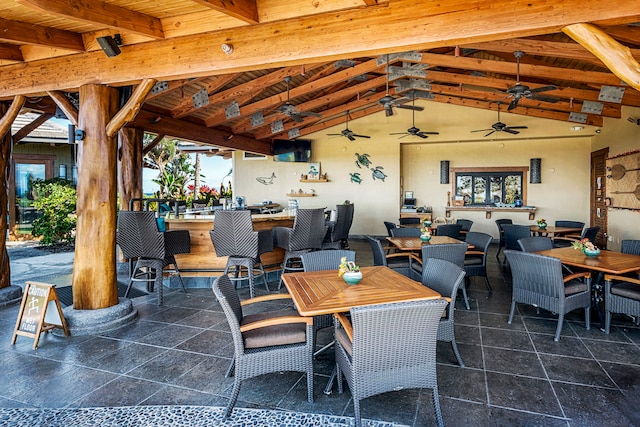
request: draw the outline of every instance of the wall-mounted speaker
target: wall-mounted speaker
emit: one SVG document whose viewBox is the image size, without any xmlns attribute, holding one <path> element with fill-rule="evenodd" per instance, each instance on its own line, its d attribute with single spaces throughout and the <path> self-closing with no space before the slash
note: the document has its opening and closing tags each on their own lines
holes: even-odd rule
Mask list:
<svg viewBox="0 0 640 427">
<path fill-rule="evenodd" d="M 443 184 L 449 184 L 449 161 L 447 160 L 442 160 L 440 163 L 440 183 Z"/>
<path fill-rule="evenodd" d="M 119 34 L 115 38 L 111 36 L 98 37 L 97 42 L 108 57 L 113 57 L 118 56 L 121 52 L 119 45 L 118 40 L 121 40 Z"/>
<path fill-rule="evenodd" d="M 538 184 L 541 183 L 541 158 L 533 158 L 531 159 L 530 160 L 530 183 L 534 184 Z"/>
</svg>

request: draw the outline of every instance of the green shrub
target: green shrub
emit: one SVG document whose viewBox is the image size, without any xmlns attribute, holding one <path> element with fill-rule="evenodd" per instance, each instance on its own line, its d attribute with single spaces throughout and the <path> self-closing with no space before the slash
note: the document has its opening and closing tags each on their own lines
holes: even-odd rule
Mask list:
<svg viewBox="0 0 640 427">
<path fill-rule="evenodd" d="M 73 244 L 75 240 L 75 234 L 77 218 L 75 214 L 77 197 L 75 188 L 73 182 L 59 178 L 45 180 L 36 180 L 33 185 L 36 196 L 33 205 L 42 215 L 33 221 L 32 234 L 36 237 L 43 236 L 39 244 L 49 246 L 63 244 Z"/>
</svg>

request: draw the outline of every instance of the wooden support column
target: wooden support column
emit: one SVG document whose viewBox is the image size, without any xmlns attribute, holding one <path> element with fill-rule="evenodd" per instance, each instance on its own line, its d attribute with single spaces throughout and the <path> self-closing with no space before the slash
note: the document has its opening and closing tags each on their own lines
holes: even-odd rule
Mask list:
<svg viewBox="0 0 640 427">
<path fill-rule="evenodd" d="M 9 108 L 4 103 L 0 103 L 0 171 L 4 172 L 4 178 L 0 187 L 0 258 L 0 289 L 11 287 L 11 279 L 9 258 L 6 246 L 7 219 L 8 193 L 10 179 L 11 165 L 12 139 L 10 129 L 13 122 L 18 114 L 26 98 L 22 96 L 16 96 Z"/>
<path fill-rule="evenodd" d="M 118 110 L 118 90 L 98 85 L 82 85 L 80 89 L 80 104 L 78 122 L 78 128 L 85 132 L 85 136 L 78 146 L 77 223 L 74 264 L 72 282 L 73 290 L 73 305 L 75 310 L 89 310 L 107 308 L 118 304 L 116 260 L 115 249 L 117 176 L 117 136 L 108 137 L 106 131 L 107 124 Z"/>
<path fill-rule="evenodd" d="M 129 210 L 129 200 L 142 197 L 142 182 L 143 178 L 142 174 L 143 164 L 143 138 L 144 132 L 140 130 L 132 128 L 124 128 L 119 132 L 120 146 L 119 178 L 120 200 L 120 210 Z"/>
</svg>

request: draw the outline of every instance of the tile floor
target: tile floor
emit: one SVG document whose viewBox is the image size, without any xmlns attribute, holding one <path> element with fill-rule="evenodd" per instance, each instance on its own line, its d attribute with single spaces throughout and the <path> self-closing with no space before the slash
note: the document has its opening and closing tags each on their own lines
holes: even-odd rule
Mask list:
<svg viewBox="0 0 640 427">
<path fill-rule="evenodd" d="M 440 398 L 445 424 L 450 426 L 465 425 L 623 426 L 640 425 L 640 330 L 628 319 L 619 316 L 610 336 L 601 331 L 594 315 L 594 326 L 587 332 L 580 309 L 568 316 L 559 342 L 554 342 L 555 316 L 545 312 L 538 315 L 533 307 L 519 305 L 513 324 L 507 324 L 510 301 L 509 274 L 504 274 L 494 256 L 496 248 L 491 247 L 489 272 L 494 292 L 489 294 L 480 278 L 472 278 L 468 289 L 472 308 L 467 311 L 459 299 L 456 305 L 456 336 L 466 368 L 458 367 L 449 344 L 440 343 L 438 347 L 438 371 Z M 161 405 L 225 405 L 233 382 L 224 376 L 232 355 L 231 339 L 225 318 L 209 289 L 189 289 L 187 294 L 174 290 L 166 292 L 165 306 L 157 307 L 154 295 L 134 299 L 140 318 L 133 325 L 103 334 L 67 338 L 44 334 L 37 350 L 31 350 L 32 340 L 21 336 L 13 347 L 10 343 L 18 306 L 0 307 L 0 407 L 71 407 Z M 238 405 L 242 407 L 279 409 L 312 413 L 352 416 L 353 408 L 349 393 L 325 395 L 322 391 L 333 365 L 333 353 L 318 356 L 315 366 L 315 403 L 307 403 L 305 377 L 297 372 L 263 376 L 247 382 L 242 388 Z M 406 390 L 372 397 L 361 402 L 363 417 L 413 426 L 425 426 L 434 424 L 430 390 Z M 372 265 L 369 246 L 362 240 L 351 240 L 359 265 Z M 331 331 L 322 331 L 318 345 L 329 340 Z M 275 275 L 269 282 L 273 290 L 278 286 Z M 241 296 L 248 296 L 248 288 L 241 288 Z"/>
</svg>

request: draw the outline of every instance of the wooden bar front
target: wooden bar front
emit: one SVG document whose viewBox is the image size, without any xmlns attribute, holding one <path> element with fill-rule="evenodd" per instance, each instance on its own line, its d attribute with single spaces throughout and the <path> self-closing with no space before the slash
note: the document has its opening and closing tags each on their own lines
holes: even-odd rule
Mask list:
<svg viewBox="0 0 640 427">
<path fill-rule="evenodd" d="M 227 257 L 217 257 L 209 232 L 214 229 L 214 215 L 187 215 L 186 217 L 172 218 L 165 219 L 167 230 L 189 230 L 191 242 L 191 253 L 174 255 L 182 276 L 201 276 L 214 275 L 224 270 L 227 262 Z M 260 214 L 252 215 L 253 226 L 255 231 L 269 229 L 278 226 L 293 227 L 294 217 L 285 213 L 279 214 Z M 261 260 L 266 270 L 279 269 L 284 257 L 284 250 L 276 247 L 273 251 L 262 255 Z"/>
</svg>

